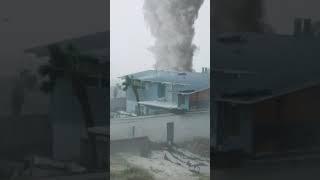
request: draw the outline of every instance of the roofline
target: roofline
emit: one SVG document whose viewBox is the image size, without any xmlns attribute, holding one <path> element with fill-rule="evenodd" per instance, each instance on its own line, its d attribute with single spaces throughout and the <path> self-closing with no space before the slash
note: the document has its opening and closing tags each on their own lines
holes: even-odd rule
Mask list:
<svg viewBox="0 0 320 180">
<path fill-rule="evenodd" d="M 186 86 L 190 85 L 191 84 L 186 84 L 173 82 L 159 81 L 145 80 L 138 79 L 134 79 L 134 80 L 138 80 L 146 82 L 158 83 L 167 84 L 172 84 Z"/>
<path fill-rule="evenodd" d="M 274 98 L 288 94 L 296 92 L 304 89 L 311 88 L 315 86 L 320 85 L 320 82 L 308 82 L 310 83 L 306 83 L 302 86 L 297 88 L 293 88 L 289 90 L 272 95 L 266 96 L 260 97 L 262 98 L 258 98 L 251 100 L 239 100 L 231 98 L 225 98 L 217 97 L 219 98 L 215 98 L 214 97 L 215 101 L 222 102 L 228 102 L 240 104 L 252 104 L 260 102 L 266 100 Z"/>
<path fill-rule="evenodd" d="M 180 73 L 184 73 L 182 72 L 187 73 L 194 73 L 201 74 L 205 74 L 207 73 L 198 72 L 194 71 L 196 72 L 182 71 L 168 70 L 162 70 L 151 69 L 143 71 L 142 71 L 135 73 L 133 73 L 125 75 L 118 77 L 119 78 L 125 78 L 127 76 L 135 75 L 135 74 L 148 71 L 160 71 L 165 72 Z"/>
<path fill-rule="evenodd" d="M 255 32 L 245 31 L 243 32 L 221 32 L 217 33 L 215 39 L 217 39 L 223 37 L 228 37 L 237 35 L 248 36 L 252 35 L 263 36 L 271 36 L 284 37 L 295 38 L 295 36 L 294 35 L 289 33 L 290 34 L 282 34 L 271 32 L 267 33 L 265 32 L 263 33 L 259 32 Z"/>
<path fill-rule="evenodd" d="M 159 81 L 146 80 L 142 80 L 137 78 L 131 78 L 134 80 L 139 80 L 145 82 L 159 83 L 168 84 L 173 84 L 187 86 L 191 84 L 186 84 L 173 82 Z M 124 77 L 119 77 L 122 79 L 123 79 L 127 76 L 122 76 Z"/>
<path fill-rule="evenodd" d="M 219 102 L 225 102 L 239 104 L 252 104 L 255 102 L 248 100 L 249 101 L 235 99 L 229 98 L 225 98 L 217 97 L 219 98 L 214 98 L 214 101 Z"/>
<path fill-rule="evenodd" d="M 205 88 L 198 90 L 188 93 L 177 93 L 183 95 L 188 95 L 196 93 L 210 89 L 210 87 L 206 87 L 208 88 Z"/>
<path fill-rule="evenodd" d="M 226 69 L 228 68 L 214 68 L 213 71 L 213 73 L 218 73 L 233 74 L 257 74 L 256 72 L 252 72 L 244 70 Z"/>
<path fill-rule="evenodd" d="M 190 85 L 192 84 L 188 84 L 173 82 L 163 81 L 159 81 L 145 80 L 137 78 L 133 78 L 134 80 L 138 80 L 146 82 L 160 83 L 169 84 L 181 85 L 186 86 Z M 146 71 L 142 71 L 140 72 L 153 71 L 159 71 L 168 72 L 172 72 L 177 73 L 182 72 L 184 71 L 176 71 L 160 70 L 144 70 Z M 131 76 L 135 74 L 138 74 L 136 73 L 133 73 L 126 75 L 118 77 L 118 78 L 123 79 L 127 76 Z M 202 74 L 201 72 L 186 72 L 189 73 L 195 73 Z M 140 73 L 139 71 L 138 73 Z"/>
<path fill-rule="evenodd" d="M 84 49 L 87 51 L 91 51 L 91 50 L 108 48 L 108 43 L 106 43 L 108 39 L 109 34 L 106 29 L 106 31 L 89 34 L 76 37 L 67 38 L 63 40 L 57 41 L 43 45 L 41 45 L 29 48 L 24 50 L 24 53 L 30 54 L 34 54 L 39 57 L 45 57 L 49 55 L 48 48 L 51 45 L 65 45 L 71 43 L 75 43 L 76 46 L 81 43 L 85 44 L 84 47 L 79 47 L 80 49 Z M 100 36 L 103 37 L 107 38 L 104 40 L 99 41 L 95 46 L 89 47 L 90 42 L 92 42 L 98 39 L 100 39 Z"/>
<path fill-rule="evenodd" d="M 118 123 L 122 123 L 121 121 L 129 122 L 127 121 L 128 119 L 130 122 L 134 122 L 133 120 L 147 119 L 151 118 L 164 117 L 177 116 L 177 114 L 171 113 L 166 113 L 162 114 L 150 115 L 143 116 L 127 117 L 120 118 L 114 119 L 112 119 L 110 120 Z M 207 113 L 210 113 L 210 110 L 199 110 L 197 111 L 193 111 L 185 112 L 184 116 L 185 115 L 192 114 Z"/>
<path fill-rule="evenodd" d="M 148 102 L 144 101 L 142 102 L 138 102 L 138 104 L 145 105 L 145 106 L 154 107 L 162 109 L 176 110 L 180 110 L 182 108 L 177 107 L 179 106 L 175 107 L 167 107 L 159 105 L 152 104 L 148 104 Z"/>
</svg>

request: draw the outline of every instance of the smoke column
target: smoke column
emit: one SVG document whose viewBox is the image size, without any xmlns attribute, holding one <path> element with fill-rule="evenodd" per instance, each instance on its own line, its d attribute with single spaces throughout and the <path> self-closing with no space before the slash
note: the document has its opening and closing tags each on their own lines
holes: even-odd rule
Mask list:
<svg viewBox="0 0 320 180">
<path fill-rule="evenodd" d="M 145 20 L 149 27 L 152 35 L 155 37 L 155 45 L 150 48 L 154 55 L 156 60 L 155 68 L 163 70 L 192 71 L 192 66 L 193 56 L 196 46 L 192 43 L 195 32 L 194 23 L 197 18 L 199 10 L 204 0 L 145 0 L 144 5 L 144 14 Z"/>
<path fill-rule="evenodd" d="M 215 0 L 211 5 L 212 5 L 211 9 L 213 9 L 213 24 L 214 32 L 218 33 L 223 32 L 261 32 L 270 31 L 270 27 L 262 22 L 264 12 L 263 5 L 263 0 Z"/>
</svg>

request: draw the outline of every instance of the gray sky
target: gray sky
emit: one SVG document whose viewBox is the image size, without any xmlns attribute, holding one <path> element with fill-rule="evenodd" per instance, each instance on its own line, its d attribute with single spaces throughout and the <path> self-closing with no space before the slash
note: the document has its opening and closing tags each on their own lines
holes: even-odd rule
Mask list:
<svg viewBox="0 0 320 180">
<path fill-rule="evenodd" d="M 150 33 L 148 28 L 144 21 L 143 12 L 143 6 L 144 0 L 110 0 L 111 11 L 110 14 L 110 40 L 111 38 L 110 47 L 110 70 L 111 78 L 115 78 L 126 74 L 145 70 L 152 69 L 155 62 L 153 55 L 147 48 L 154 44 L 154 40 Z M 194 62 L 194 70 L 200 71 L 202 67 L 210 67 L 210 0 L 205 0 L 200 10 L 198 18 L 195 25 L 196 33 L 194 40 L 194 42 L 199 48 L 195 54 L 193 64 Z"/>
<path fill-rule="evenodd" d="M 293 31 L 293 22 L 295 17 L 310 18 L 311 18 L 315 21 L 319 21 L 320 19 L 320 1 L 318 0 L 265 0 L 264 3 L 266 11 L 266 21 L 275 27 L 275 28 L 278 33 L 285 34 L 292 33 Z"/>
<path fill-rule="evenodd" d="M 106 4 L 108 0 L 24 0 L 0 0 L 0 76 L 11 74 L 18 68 L 27 63 L 32 64 L 31 58 L 23 54 L 23 49 L 64 39 L 83 35 L 105 30 L 108 21 Z M 131 72 L 142 70 L 141 68 L 151 68 L 154 63 L 153 56 L 147 49 L 153 43 L 153 39 L 148 31 L 143 19 L 142 5 L 144 0 L 110 0 L 111 5 L 111 46 L 111 72 L 114 77 L 117 74 L 121 75 L 121 69 Z M 293 18 L 297 16 L 304 17 L 311 17 L 316 20 L 320 20 L 319 5 L 319 0 L 265 0 L 267 22 L 275 26 L 276 30 L 281 33 L 292 33 L 292 28 Z M 195 42 L 200 48 L 194 59 L 194 65 L 197 70 L 203 66 L 208 66 L 210 54 L 209 39 L 209 0 L 205 0 L 196 23 L 196 33 Z M 9 18 L 9 23 L 2 20 L 6 18 Z"/>
<path fill-rule="evenodd" d="M 0 76 L 12 75 L 18 68 L 25 65 L 32 66 L 32 65 L 36 66 L 35 62 L 32 57 L 26 56 L 23 52 L 23 50 L 37 45 L 41 45 L 61 40 L 66 38 L 77 37 L 82 35 L 94 33 L 98 31 L 105 31 L 107 27 L 107 20 L 110 19 L 106 16 L 107 12 L 107 0 L 53 0 L 29 0 L 25 1 L 17 0 L 1 0 L 0 5 Z M 3 21 L 8 18 L 8 22 Z"/>
</svg>

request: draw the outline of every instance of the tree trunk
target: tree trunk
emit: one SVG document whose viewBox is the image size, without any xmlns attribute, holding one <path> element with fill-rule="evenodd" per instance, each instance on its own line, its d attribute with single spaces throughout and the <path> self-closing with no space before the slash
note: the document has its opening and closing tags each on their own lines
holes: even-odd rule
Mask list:
<svg viewBox="0 0 320 180">
<path fill-rule="evenodd" d="M 80 79 L 76 78 L 73 78 L 72 83 L 73 90 L 81 106 L 83 115 L 84 117 L 87 135 L 88 135 L 88 139 L 89 147 L 91 147 L 92 157 L 93 155 L 92 159 L 91 166 L 96 166 L 97 162 L 97 158 L 96 141 L 95 136 L 91 134 L 88 132 L 88 128 L 92 127 L 95 125 L 91 108 L 89 101 L 88 93 L 86 88 L 84 84 L 82 83 Z"/>
<path fill-rule="evenodd" d="M 141 111 L 139 102 L 140 100 L 138 91 L 137 87 L 132 86 L 132 88 L 136 98 L 138 108 L 137 115 L 140 116 L 141 114 L 141 112 L 139 111 Z"/>
</svg>

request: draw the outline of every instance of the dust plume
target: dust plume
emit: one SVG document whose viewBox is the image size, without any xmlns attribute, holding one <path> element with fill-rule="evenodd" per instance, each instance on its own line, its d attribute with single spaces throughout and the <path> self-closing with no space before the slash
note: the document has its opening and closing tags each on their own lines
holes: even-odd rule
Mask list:
<svg viewBox="0 0 320 180">
<path fill-rule="evenodd" d="M 192 71 L 192 64 L 194 52 L 196 50 L 196 46 L 192 42 L 195 34 L 194 23 L 197 18 L 199 10 L 204 0 L 145 0 L 144 5 L 144 14 L 145 20 L 149 27 L 152 35 L 155 37 L 155 44 L 150 49 L 154 54 L 156 61 L 155 68 L 165 70 Z"/>
<path fill-rule="evenodd" d="M 215 0 L 214 3 L 211 3 L 211 8 L 213 11 L 213 24 L 214 32 L 218 33 L 225 32 L 270 32 L 272 28 L 268 25 L 263 22 L 264 10 L 264 5 L 262 0 Z"/>
</svg>

